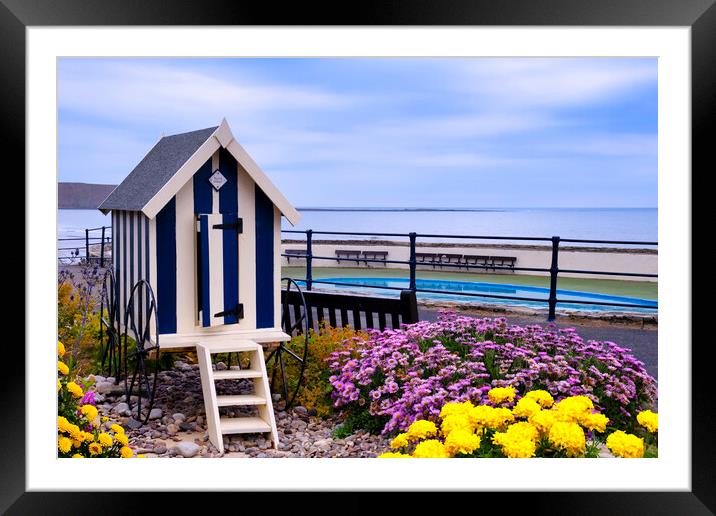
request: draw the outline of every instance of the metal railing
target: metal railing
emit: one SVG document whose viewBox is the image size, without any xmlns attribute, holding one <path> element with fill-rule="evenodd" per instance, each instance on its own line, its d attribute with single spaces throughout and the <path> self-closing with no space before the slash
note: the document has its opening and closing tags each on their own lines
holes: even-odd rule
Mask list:
<svg viewBox="0 0 716 516">
<path fill-rule="evenodd" d="M 559 273 L 607 276 L 617 276 L 657 278 L 658 274 L 577 269 L 559 269 L 560 243 L 658 246 L 658 242 L 576 239 L 562 238 L 558 236 L 546 237 L 467 235 L 455 235 L 404 233 L 378 233 L 331 231 L 318 231 L 310 230 L 282 230 L 282 233 L 305 234 L 306 250 L 304 254 L 292 254 L 282 253 L 281 256 L 292 258 L 306 258 L 306 274 L 305 281 L 307 290 L 311 290 L 314 284 L 327 284 L 341 286 L 395 290 L 403 290 L 399 287 L 360 284 L 313 279 L 313 260 L 326 260 L 337 261 L 337 257 L 313 255 L 313 235 L 319 235 L 408 238 L 410 250 L 409 260 L 391 260 L 370 258 L 363 256 L 356 260 L 364 263 L 401 264 L 409 266 L 409 289 L 418 292 L 478 297 L 520 301 L 543 302 L 548 304 L 548 320 L 553 321 L 556 317 L 556 307 L 560 303 L 655 309 L 657 304 L 625 303 L 602 301 L 572 300 L 559 299 L 557 295 Z M 525 267 L 497 265 L 439 262 L 440 267 L 454 267 L 472 269 L 521 271 L 549 273 L 550 280 L 549 297 L 544 299 L 504 295 L 418 288 L 417 283 L 417 265 L 430 265 L 430 262 L 418 262 L 416 255 L 417 242 L 418 238 L 425 238 L 514 241 L 548 242 L 551 248 L 550 267 Z M 365 241 L 370 245 L 370 239 Z"/>
<path fill-rule="evenodd" d="M 103 226 L 95 228 L 88 228 L 84 230 L 85 234 L 81 237 L 70 237 L 58 238 L 58 242 L 79 242 L 79 245 L 67 247 L 57 247 L 58 252 L 65 251 L 73 251 L 67 256 L 63 256 L 61 252 L 57 255 L 59 260 L 69 260 L 69 264 L 84 259 L 87 264 L 93 261 L 98 262 L 100 267 L 104 267 L 106 262 L 111 262 L 112 238 L 112 226 Z M 94 245 L 100 246 L 96 254 L 92 253 Z M 79 250 L 83 248 L 84 254 Z"/>
</svg>

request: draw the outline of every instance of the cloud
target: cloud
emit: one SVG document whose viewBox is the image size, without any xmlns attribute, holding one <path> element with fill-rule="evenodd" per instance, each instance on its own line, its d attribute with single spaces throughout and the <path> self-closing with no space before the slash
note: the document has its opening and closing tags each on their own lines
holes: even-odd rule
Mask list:
<svg viewBox="0 0 716 516">
<path fill-rule="evenodd" d="M 591 59 L 548 58 L 512 58 L 465 61 L 457 68 L 457 80 L 453 82 L 457 90 L 472 94 L 475 102 L 516 108 L 526 106 L 532 108 L 582 106 L 614 100 L 619 96 L 649 84 L 655 84 L 657 76 L 656 60 L 640 59 L 595 58 Z"/>
<path fill-rule="evenodd" d="M 62 60 L 59 66 L 59 108 L 64 110 L 109 120 L 134 121 L 161 121 L 171 124 L 182 123 L 191 129 L 195 128 L 194 120 L 204 124 L 208 121 L 217 121 L 227 114 L 239 118 L 269 111 L 338 109 L 359 102 L 358 96 L 332 93 L 315 88 L 276 84 L 243 74 L 232 75 L 204 73 L 181 63 L 172 66 L 145 60 L 130 62 L 110 60 L 83 64 L 80 60 Z"/>
</svg>

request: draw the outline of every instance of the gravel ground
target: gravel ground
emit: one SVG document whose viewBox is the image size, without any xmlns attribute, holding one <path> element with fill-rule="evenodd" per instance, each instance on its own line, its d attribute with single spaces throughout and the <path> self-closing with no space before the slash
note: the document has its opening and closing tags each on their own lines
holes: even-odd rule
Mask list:
<svg viewBox="0 0 716 516">
<path fill-rule="evenodd" d="M 217 457 L 222 456 L 208 439 L 202 392 L 198 365 L 177 361 L 174 369 L 160 373 L 154 407 L 147 425 L 142 425 L 130 417 L 129 409 L 122 394 L 123 383 L 116 387 L 111 379 L 96 376 L 97 404 L 101 414 L 110 417 L 108 424 L 116 421 L 125 427 L 132 449 L 149 457 Z M 323 419 L 315 416 L 304 407 L 293 407 L 288 411 L 281 411 L 273 404 L 279 439 L 278 449 L 273 449 L 265 434 L 240 434 L 224 437 L 225 457 L 254 457 L 258 458 L 279 457 L 375 457 L 389 448 L 389 440 L 360 431 L 342 439 L 332 439 L 332 431 L 342 422 L 336 418 Z M 217 382 L 218 394 L 250 393 L 254 389 L 249 380 Z M 253 415 L 250 407 L 239 407 L 232 413 L 220 408 L 221 415 L 234 415 L 238 412 L 247 415 Z M 218 368 L 226 367 L 221 363 L 217 363 Z"/>
</svg>

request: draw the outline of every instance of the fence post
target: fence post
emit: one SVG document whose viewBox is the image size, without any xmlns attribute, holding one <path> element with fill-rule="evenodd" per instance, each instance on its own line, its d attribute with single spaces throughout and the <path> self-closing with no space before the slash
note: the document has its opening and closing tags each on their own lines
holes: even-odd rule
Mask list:
<svg viewBox="0 0 716 516">
<path fill-rule="evenodd" d="M 559 269 L 558 268 L 558 260 L 560 237 L 558 236 L 552 236 L 552 254 L 550 270 L 550 290 L 548 302 L 549 302 L 549 308 L 548 321 L 554 321 L 556 317 L 555 311 L 556 309 L 557 297 L 556 293 L 557 289 L 557 281 Z"/>
<path fill-rule="evenodd" d="M 86 256 L 86 260 L 88 266 L 90 261 L 89 238 L 89 229 L 86 228 L 85 230 Z"/>
<path fill-rule="evenodd" d="M 414 232 L 409 233 L 410 243 L 410 256 L 409 260 L 410 276 L 410 281 L 409 288 L 414 291 L 416 288 L 416 233 Z"/>
<path fill-rule="evenodd" d="M 306 232 L 306 287 L 308 291 L 312 290 L 312 235 L 313 231 L 309 228 Z"/>
<path fill-rule="evenodd" d="M 100 257 L 100 267 L 104 267 L 104 259 L 105 237 L 105 226 L 102 226 L 101 236 Z"/>
</svg>

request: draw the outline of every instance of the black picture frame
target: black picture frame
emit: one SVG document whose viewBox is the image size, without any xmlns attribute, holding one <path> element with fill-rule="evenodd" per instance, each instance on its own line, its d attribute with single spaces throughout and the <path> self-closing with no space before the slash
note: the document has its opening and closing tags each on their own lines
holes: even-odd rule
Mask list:
<svg viewBox="0 0 716 516">
<path fill-rule="evenodd" d="M 3 155 L 19 157 L 18 166 L 24 168 L 25 128 L 25 32 L 26 26 L 141 25 L 458 25 L 665 26 L 691 27 L 692 119 L 692 181 L 716 169 L 713 148 L 716 111 L 716 0 L 625 0 L 617 1 L 573 0 L 425 1 L 362 2 L 353 9 L 337 1 L 332 7 L 295 2 L 278 8 L 268 3 L 228 1 L 166 1 L 34 0 L 0 0 L 0 60 L 3 77 L 0 95 Z M 692 489 L 688 492 L 610 492 L 510 493 L 509 509 L 556 514 L 716 514 L 716 458 L 714 442 L 715 410 L 707 380 L 712 376 L 708 354 L 712 336 L 698 343 L 694 333 L 683 338 L 692 342 Z M 25 492 L 25 373 L 26 357 L 21 345 L 6 345 L 0 409 L 3 422 L 0 443 L 0 512 L 11 514 L 111 514 L 148 508 L 159 500 L 151 494 Z M 173 493 L 160 501 L 164 513 L 185 508 L 187 493 Z M 211 503 L 247 504 L 247 494 L 211 494 L 198 500 L 211 499 Z M 366 506 L 360 493 L 348 493 L 339 502 L 346 512 Z M 693 252 L 692 271 L 706 258 Z M 296 493 L 282 503 L 304 503 Z M 406 510 L 404 497 L 395 497 L 392 502 Z M 488 507 L 487 498 L 482 498 L 475 511 Z M 705 317 L 703 305 L 693 303 L 695 311 Z M 381 503 L 383 510 L 392 508 L 388 498 Z M 482 492 L 479 497 L 494 496 Z"/>
</svg>

